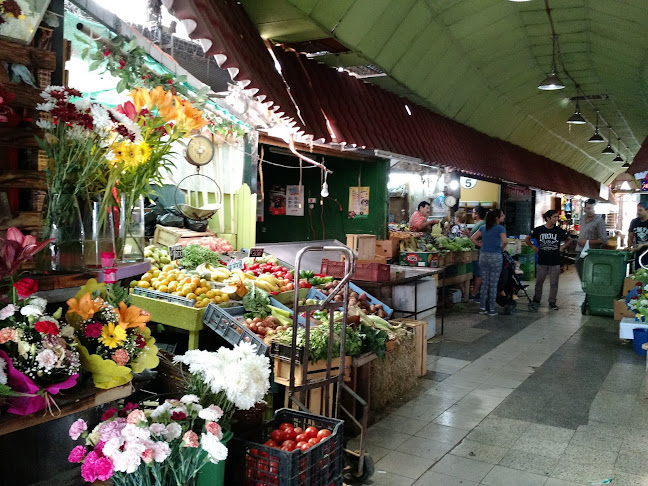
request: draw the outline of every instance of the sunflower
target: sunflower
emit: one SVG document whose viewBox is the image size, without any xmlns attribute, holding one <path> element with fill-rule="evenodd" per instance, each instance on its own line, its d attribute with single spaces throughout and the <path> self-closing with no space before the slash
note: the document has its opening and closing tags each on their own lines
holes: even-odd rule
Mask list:
<svg viewBox="0 0 648 486">
<path fill-rule="evenodd" d="M 101 334 L 99 341 L 106 346 L 112 349 L 120 345 L 127 337 L 126 330 L 120 326 L 113 323 L 110 323 L 103 326 Z"/>
</svg>

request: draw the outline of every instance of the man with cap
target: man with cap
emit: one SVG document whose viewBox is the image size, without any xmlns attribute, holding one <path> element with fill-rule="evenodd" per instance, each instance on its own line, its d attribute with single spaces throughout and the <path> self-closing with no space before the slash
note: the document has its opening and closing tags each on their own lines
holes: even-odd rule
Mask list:
<svg viewBox="0 0 648 486">
<path fill-rule="evenodd" d="M 635 270 L 640 269 L 640 256 L 641 258 L 641 262 L 648 267 L 648 255 L 642 256 L 642 253 L 648 250 L 648 203 L 644 202 L 637 205 L 637 215 L 639 216 L 631 221 L 628 234 L 628 246 L 637 246 L 638 250 L 635 254 Z"/>
</svg>

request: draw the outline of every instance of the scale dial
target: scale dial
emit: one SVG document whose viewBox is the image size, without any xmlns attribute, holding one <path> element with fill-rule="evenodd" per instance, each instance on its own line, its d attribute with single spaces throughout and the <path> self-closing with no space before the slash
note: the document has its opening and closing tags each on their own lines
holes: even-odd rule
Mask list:
<svg viewBox="0 0 648 486">
<path fill-rule="evenodd" d="M 214 147 L 210 139 L 203 135 L 197 135 L 192 137 L 187 146 L 186 153 L 186 157 L 189 163 L 199 167 L 207 164 L 212 160 L 214 153 Z"/>
<path fill-rule="evenodd" d="M 448 207 L 453 207 L 456 203 L 457 201 L 455 197 L 449 195 L 445 197 L 445 205 Z"/>
</svg>

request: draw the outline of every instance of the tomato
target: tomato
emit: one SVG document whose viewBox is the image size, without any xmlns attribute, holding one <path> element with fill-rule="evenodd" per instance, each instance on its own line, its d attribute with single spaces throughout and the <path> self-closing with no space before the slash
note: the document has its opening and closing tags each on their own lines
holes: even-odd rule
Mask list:
<svg viewBox="0 0 648 486">
<path fill-rule="evenodd" d="M 257 456 L 258 454 L 258 450 L 256 449 L 250 449 L 250 451 L 249 451 L 252 456 Z"/>
<path fill-rule="evenodd" d="M 270 439 L 270 440 L 265 441 L 263 445 L 275 448 L 277 447 L 277 443 L 273 440 Z"/>
<path fill-rule="evenodd" d="M 317 437 L 318 433 L 319 432 L 317 428 L 311 426 L 306 429 L 304 433 L 309 439 Z"/>
<path fill-rule="evenodd" d="M 317 437 L 321 440 L 331 435 L 331 431 L 327 429 L 321 429 L 318 433 Z"/>
<path fill-rule="evenodd" d="M 292 429 L 293 427 L 294 426 L 290 423 L 286 423 L 288 422 L 284 423 L 281 423 L 278 428 L 278 429 L 283 430 L 288 428 Z"/>
<path fill-rule="evenodd" d="M 293 275 L 291 274 L 293 273 L 287 272 L 285 276 L 285 280 L 286 279 L 290 281 L 294 280 L 293 279 Z"/>
<path fill-rule="evenodd" d="M 309 438 L 304 434 L 298 434 L 294 440 L 299 443 L 300 442 L 307 442 Z"/>
<path fill-rule="evenodd" d="M 308 441 L 309 444 L 315 445 L 319 443 L 320 441 L 321 440 L 316 437 L 312 438 L 311 437 Z"/>
<path fill-rule="evenodd" d="M 248 325 L 249 330 L 257 334 L 258 328 L 257 324 L 253 323 Z"/>
<path fill-rule="evenodd" d="M 304 444 L 307 444 L 308 443 L 305 439 L 304 441 L 297 441 L 295 449 L 296 448 L 302 448 L 300 447 Z"/>
<path fill-rule="evenodd" d="M 303 434 L 304 431 L 303 430 L 301 427 L 295 427 L 294 429 L 297 434 L 297 435 L 302 434 Z"/>
<path fill-rule="evenodd" d="M 285 434 L 283 430 L 277 429 L 272 431 L 271 435 L 271 439 L 277 444 L 281 444 L 284 440 L 285 438 Z"/>
<path fill-rule="evenodd" d="M 295 450 L 296 446 L 296 445 L 295 441 L 291 440 L 285 440 L 282 444 L 282 450 L 286 450 L 291 451 Z"/>
<path fill-rule="evenodd" d="M 285 440 L 297 441 L 296 440 L 297 435 L 295 431 L 295 430 L 292 427 L 284 429 Z"/>
<path fill-rule="evenodd" d="M 312 446 L 312 444 L 308 443 L 303 443 L 300 447 L 301 451 L 303 452 L 311 448 Z"/>
</svg>

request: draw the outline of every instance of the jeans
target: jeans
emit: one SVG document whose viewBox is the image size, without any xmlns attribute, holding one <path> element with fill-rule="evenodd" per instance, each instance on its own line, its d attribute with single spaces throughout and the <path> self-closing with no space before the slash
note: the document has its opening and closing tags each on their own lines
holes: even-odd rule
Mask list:
<svg viewBox="0 0 648 486">
<path fill-rule="evenodd" d="M 546 276 L 549 275 L 550 281 L 549 304 L 555 305 L 558 291 L 558 286 L 560 271 L 560 265 L 536 265 L 536 277 L 535 294 L 533 300 L 537 302 L 541 301 L 543 286 Z"/>
<path fill-rule="evenodd" d="M 481 251 L 480 253 L 479 264 L 482 276 L 481 297 L 480 308 L 491 312 L 495 312 L 495 303 L 497 292 L 498 283 L 502 268 L 502 264 L 503 258 L 501 253 L 489 253 Z"/>
</svg>

